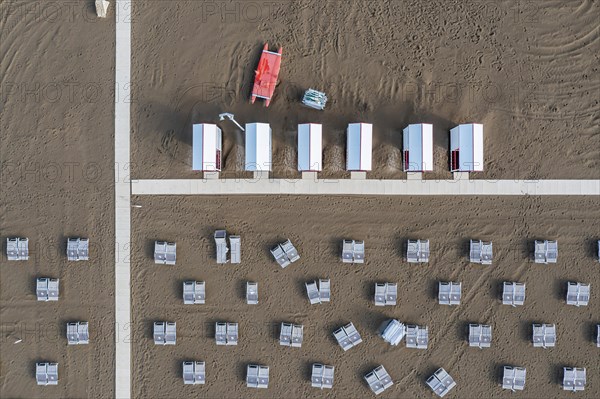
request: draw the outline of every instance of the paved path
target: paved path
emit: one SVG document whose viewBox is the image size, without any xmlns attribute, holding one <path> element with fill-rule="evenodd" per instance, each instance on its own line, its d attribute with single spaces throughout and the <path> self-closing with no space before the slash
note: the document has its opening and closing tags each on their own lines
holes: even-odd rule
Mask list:
<svg viewBox="0 0 600 399">
<path fill-rule="evenodd" d="M 116 18 L 115 118 L 115 320 L 115 398 L 120 399 L 129 399 L 131 395 L 131 353 L 130 336 L 131 332 L 130 275 L 129 252 L 130 238 L 131 184 L 129 176 L 130 158 L 130 97 L 131 63 L 131 0 L 117 0 L 115 4 Z"/>
<path fill-rule="evenodd" d="M 368 180 L 342 179 L 338 180 L 282 179 L 266 179 L 215 179 L 147 180 L 133 180 L 132 185 L 132 195 L 236 195 L 286 194 L 311 195 L 459 195 L 463 196 L 484 195 L 575 195 L 600 196 L 600 180 L 541 180 L 537 181 L 515 180 L 499 180 L 495 181 L 483 180 Z"/>
</svg>

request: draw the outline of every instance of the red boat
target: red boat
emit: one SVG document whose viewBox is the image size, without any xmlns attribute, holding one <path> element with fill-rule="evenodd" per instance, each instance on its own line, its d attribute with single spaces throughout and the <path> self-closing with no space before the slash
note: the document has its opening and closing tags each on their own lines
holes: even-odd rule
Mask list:
<svg viewBox="0 0 600 399">
<path fill-rule="evenodd" d="M 268 50 L 268 44 L 265 44 L 255 74 L 255 78 L 251 98 L 251 103 L 254 103 L 257 98 L 265 99 L 265 106 L 268 107 L 274 92 L 277 82 L 280 69 L 282 49 L 281 46 L 276 53 Z"/>
</svg>

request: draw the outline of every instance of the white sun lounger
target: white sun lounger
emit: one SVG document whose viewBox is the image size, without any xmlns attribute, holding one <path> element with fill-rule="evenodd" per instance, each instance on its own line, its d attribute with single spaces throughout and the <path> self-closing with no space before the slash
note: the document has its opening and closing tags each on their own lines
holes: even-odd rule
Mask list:
<svg viewBox="0 0 600 399">
<path fill-rule="evenodd" d="M 326 365 L 316 363 L 312 365 L 311 383 L 312 387 L 323 389 L 325 388 L 330 389 L 333 387 L 334 373 L 334 366 Z"/>
<path fill-rule="evenodd" d="M 554 347 L 556 342 L 556 326 L 553 324 L 533 324 L 532 329 L 533 330 L 532 337 L 534 347 L 544 347 L 542 348 Z"/>
<path fill-rule="evenodd" d="M 572 391 L 582 391 L 585 389 L 586 381 L 586 368 L 579 368 L 563 367 L 563 390 Z"/>
<path fill-rule="evenodd" d="M 480 240 L 470 240 L 470 262 L 473 263 L 485 264 L 486 265 L 492 264 L 493 254 L 493 247 L 492 242 L 484 242 Z"/>
<path fill-rule="evenodd" d="M 596 339 L 596 343 L 598 348 L 600 348 L 600 324 L 597 325 Z"/>
<path fill-rule="evenodd" d="M 220 322 L 216 322 L 215 327 L 215 340 L 217 345 L 225 345 L 229 346 L 238 344 L 238 323 Z"/>
<path fill-rule="evenodd" d="M 393 382 L 389 374 L 386 370 L 383 365 L 380 365 L 364 376 L 364 378 L 372 391 L 377 395 L 381 393 L 393 385 Z"/>
<path fill-rule="evenodd" d="M 365 259 L 365 246 L 364 241 L 352 240 L 348 240 L 344 239 L 342 246 L 342 254 L 341 258 L 343 263 L 364 263 Z"/>
<path fill-rule="evenodd" d="M 280 333 L 280 345 L 287 346 L 297 347 L 301 347 L 303 340 L 303 326 L 290 323 L 282 323 Z"/>
<path fill-rule="evenodd" d="M 194 385 L 199 384 L 205 384 L 205 362 L 201 361 L 184 361 L 182 364 L 184 385 L 190 384 Z"/>
<path fill-rule="evenodd" d="M 428 263 L 430 251 L 429 250 L 429 240 L 422 240 L 408 240 L 407 247 L 407 252 L 406 256 L 409 263 Z"/>
<path fill-rule="evenodd" d="M 469 346 L 483 348 L 487 348 L 491 346 L 492 334 L 492 329 L 490 325 L 476 324 L 469 324 Z"/>
<path fill-rule="evenodd" d="M 428 326 L 406 325 L 406 348 L 423 349 L 427 349 L 428 345 Z"/>
<path fill-rule="evenodd" d="M 20 261 L 29 259 L 29 252 L 28 247 L 29 239 L 21 237 L 12 237 L 6 239 L 6 253 L 8 261 Z"/>
<path fill-rule="evenodd" d="M 334 331 L 334 336 L 341 347 L 345 351 L 357 345 L 363 341 L 360 335 L 352 323 L 350 323 Z"/>
<path fill-rule="evenodd" d="M 505 305 L 510 305 L 514 307 L 524 305 L 526 287 L 526 283 L 510 282 L 503 282 L 503 292 L 502 303 Z"/>
<path fill-rule="evenodd" d="M 156 345 L 176 345 L 176 322 L 154 322 L 154 341 Z"/>
<path fill-rule="evenodd" d="M 582 306 L 587 306 L 590 298 L 590 286 L 591 285 L 577 282 L 568 282 L 566 301 L 567 305 Z"/>
<path fill-rule="evenodd" d="M 397 283 L 391 283 L 388 282 L 384 283 L 375 283 L 375 306 L 391 306 L 396 305 L 397 301 Z"/>
<path fill-rule="evenodd" d="M 526 379 L 526 369 L 521 367 L 504 366 L 502 389 L 508 389 L 514 392 L 518 390 L 524 390 Z"/>
<path fill-rule="evenodd" d="M 156 264 L 161 264 L 176 265 L 176 244 L 171 242 L 155 241 L 155 245 L 154 258 Z"/>
<path fill-rule="evenodd" d="M 226 230 L 216 230 L 214 234 L 215 245 L 216 249 L 216 258 L 217 264 L 224 264 L 228 262 L 227 255 L 230 249 L 227 247 L 226 236 L 227 235 Z"/>
<path fill-rule="evenodd" d="M 67 259 L 70 261 L 76 261 L 89 260 L 89 238 L 68 238 L 67 245 Z"/>
<path fill-rule="evenodd" d="M 406 326 L 402 323 L 395 319 L 391 319 L 388 323 L 386 327 L 382 331 L 381 335 L 385 342 L 389 343 L 390 345 L 395 346 L 399 344 L 404 337 L 406 333 Z"/>
<path fill-rule="evenodd" d="M 316 280 L 311 282 L 306 282 L 305 284 L 309 301 L 312 304 L 316 304 L 321 302 L 319 289 L 317 288 L 317 284 Z"/>
<path fill-rule="evenodd" d="M 271 249 L 271 253 L 279 265 L 283 268 L 287 267 L 290 264 L 300 259 L 298 252 L 289 239 L 283 243 L 279 244 Z"/>
<path fill-rule="evenodd" d="M 535 240 L 534 259 L 535 263 L 540 263 L 545 264 L 552 263 L 556 263 L 557 261 L 558 252 L 557 241 L 553 241 L 545 240 L 543 241 L 539 240 Z"/>
<path fill-rule="evenodd" d="M 184 304 L 205 304 L 205 282 L 201 281 L 184 281 L 183 284 L 183 298 Z"/>
<path fill-rule="evenodd" d="M 252 305 L 258 304 L 258 284 L 255 282 L 247 282 L 246 285 L 246 298 L 247 304 L 254 304 Z"/>
<path fill-rule="evenodd" d="M 36 379 L 37 385 L 43 385 L 41 386 L 52 385 L 58 385 L 58 363 L 42 362 L 37 362 L 36 365 Z"/>
<path fill-rule="evenodd" d="M 448 392 L 456 386 L 456 384 L 452 377 L 442 368 L 440 368 L 430 377 L 426 381 L 427 385 L 440 397 L 444 397 Z"/>
<path fill-rule="evenodd" d="M 231 263 L 233 264 L 237 264 L 241 263 L 241 237 L 239 236 L 230 236 L 229 239 L 231 250 Z"/>
<path fill-rule="evenodd" d="M 439 291 L 438 296 L 439 304 L 446 305 L 459 305 L 460 303 L 462 292 L 462 286 L 460 282 L 439 282 Z"/>
<path fill-rule="evenodd" d="M 71 345 L 89 344 L 89 337 L 88 322 L 82 322 L 71 322 L 67 323 L 67 336 L 68 344 Z"/>
<path fill-rule="evenodd" d="M 330 286 L 330 280 L 328 279 L 319 279 L 319 293 L 320 301 L 321 303 L 326 302 L 330 302 L 331 291 Z"/>
<path fill-rule="evenodd" d="M 59 297 L 59 279 L 45 278 L 36 278 L 36 293 L 38 301 L 57 301 Z"/>
<path fill-rule="evenodd" d="M 247 387 L 256 388 L 268 388 L 269 378 L 269 367 L 261 365 L 248 365 L 247 368 L 247 378 L 246 376 Z"/>
</svg>

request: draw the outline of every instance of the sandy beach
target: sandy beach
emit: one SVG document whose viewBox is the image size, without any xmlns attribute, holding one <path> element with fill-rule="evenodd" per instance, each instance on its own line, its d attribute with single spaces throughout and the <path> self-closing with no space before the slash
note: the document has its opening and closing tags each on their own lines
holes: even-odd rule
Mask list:
<svg viewBox="0 0 600 399">
<path fill-rule="evenodd" d="M 191 124 L 217 121 L 220 112 L 233 112 L 239 122 L 269 122 L 273 131 L 273 175 L 297 177 L 296 142 L 297 123 L 314 122 L 323 124 L 323 177 L 345 177 L 345 130 L 348 123 L 359 121 L 374 123 L 373 169 L 368 178 L 403 178 L 401 155 L 402 129 L 409 123 L 433 123 L 435 170 L 425 178 L 451 178 L 448 168 L 449 129 L 461 123 L 474 122 L 484 123 L 485 172 L 474 175 L 475 179 L 600 178 L 600 136 L 598 125 L 600 79 L 597 72 L 598 34 L 597 30 L 598 4 L 592 1 L 528 3 L 463 1 L 351 1 L 347 2 L 310 0 L 301 2 L 177 1 L 135 1 L 133 24 L 133 95 L 136 101 L 132 122 L 132 161 L 138 178 L 190 178 L 199 175 L 191 171 Z M 281 78 L 269 109 L 248 103 L 254 72 L 264 42 L 283 47 Z M 231 122 L 221 124 L 224 134 L 224 170 L 229 177 L 244 169 L 244 136 Z M 303 91 L 311 87 L 326 92 L 330 100 L 324 112 L 302 108 L 300 101 Z"/>
<path fill-rule="evenodd" d="M 600 203 L 596 198 L 432 198 L 416 197 L 388 198 L 366 197 L 137 197 L 140 207 L 133 212 L 132 288 L 135 330 L 133 334 L 133 396 L 159 399 L 163 397 L 294 398 L 318 397 L 361 398 L 372 396 L 362 377 L 366 372 L 383 363 L 396 384 L 382 397 L 399 398 L 431 397 L 424 380 L 439 367 L 443 367 L 458 381 L 451 398 L 510 397 L 499 385 L 502 365 L 527 366 L 527 385 L 522 397 L 565 397 L 559 384 L 564 366 L 588 367 L 588 384 L 582 396 L 593 398 L 600 393 L 599 361 L 591 335 L 600 318 L 595 294 L 588 307 L 577 308 L 564 304 L 565 282 L 575 280 L 598 285 L 597 261 L 592 257 L 599 231 Z M 426 351 L 390 346 L 377 336 L 377 327 L 388 318 L 430 327 L 430 345 Z M 242 264 L 216 265 L 213 232 L 221 227 L 242 237 Z M 559 240 L 560 259 L 557 265 L 541 265 L 531 262 L 532 239 L 550 238 Z M 430 238 L 432 258 L 429 264 L 408 264 L 403 258 L 406 238 Z M 494 241 L 495 260 L 491 266 L 469 264 L 467 257 L 470 237 Z M 557 323 L 558 345 L 553 349 L 532 348 L 531 339 L 532 322 Z M 345 265 L 339 260 L 342 238 L 365 239 L 367 262 L 362 265 Z M 289 237 L 298 249 L 302 259 L 282 270 L 270 257 L 269 247 Z M 310 366 L 314 361 L 336 366 L 334 389 L 326 392 L 310 387 Z M 437 281 L 462 281 L 464 301 L 457 308 L 437 304 Z M 493 347 L 482 350 L 468 347 L 466 329 L 473 322 L 493 325 Z M 271 381 L 267 390 L 253 390 L 245 387 L 245 368 L 248 363 L 269 364 Z M 310 306 L 303 283 L 321 278 L 331 278 L 331 303 Z M 184 385 L 181 378 L 181 362 L 185 360 L 205 360 L 207 385 L 197 386 Z M 352 320 L 365 342 L 345 352 L 334 342 L 332 331 Z M 215 321 L 239 322 L 240 345 L 231 347 L 217 346 L 214 341 Z M 501 304 L 502 281 L 526 282 L 526 306 L 515 308 Z M 177 346 L 155 346 L 152 340 L 153 321 L 177 321 Z M 301 349 L 278 345 L 280 322 L 304 324 L 304 342 Z M 398 282 L 398 306 L 375 307 L 373 301 L 374 282 Z M 177 266 L 154 265 L 152 254 L 155 239 L 177 242 Z M 182 282 L 186 280 L 206 281 L 207 300 L 205 305 L 183 305 Z M 245 304 L 245 281 L 256 281 L 259 285 L 259 305 L 253 306 Z"/>
<path fill-rule="evenodd" d="M 2 92 L 0 150 L 1 172 L 0 207 L 0 234 L 2 241 L 2 258 L 0 270 L 0 367 L 0 397 L 8 398 L 109 398 L 114 396 L 114 148 L 114 17 L 101 21 L 96 18 L 93 3 L 9 1 L 0 4 L 2 27 L 0 75 Z M 7 262 L 5 254 L 7 236 L 29 237 L 30 243 L 30 260 L 23 262 Z M 66 239 L 73 236 L 89 237 L 90 241 L 90 260 L 86 262 L 66 262 Z M 36 300 L 35 281 L 37 277 L 60 278 L 60 298 L 58 302 L 40 302 Z M 35 365 L 38 361 L 59 362 L 59 385 L 51 387 L 36 386 Z M 67 347 L 66 322 L 89 321 L 90 344 Z"/>
</svg>

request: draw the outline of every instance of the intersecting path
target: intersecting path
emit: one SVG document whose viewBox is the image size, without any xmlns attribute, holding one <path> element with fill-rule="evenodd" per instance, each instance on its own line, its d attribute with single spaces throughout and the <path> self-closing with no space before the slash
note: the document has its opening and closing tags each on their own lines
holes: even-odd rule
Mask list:
<svg viewBox="0 0 600 399">
<path fill-rule="evenodd" d="M 181 179 L 133 180 L 131 186 L 133 195 L 264 195 L 272 194 L 307 195 L 440 195 L 476 196 L 480 195 L 503 196 L 537 195 L 600 196 L 600 180 L 540 180 L 534 181 L 520 180 L 384 180 L 366 179 L 362 180 L 352 179 L 328 180 L 296 179 L 264 179 Z"/>
<path fill-rule="evenodd" d="M 131 395 L 131 351 L 130 338 L 131 330 L 130 275 L 129 253 L 130 239 L 131 184 L 130 179 L 130 96 L 131 68 L 131 0 L 117 0 L 115 4 L 116 16 L 115 101 L 115 398 L 120 399 L 129 399 Z"/>
</svg>

